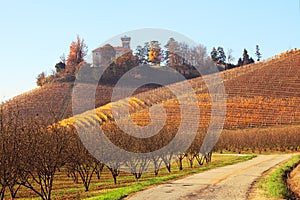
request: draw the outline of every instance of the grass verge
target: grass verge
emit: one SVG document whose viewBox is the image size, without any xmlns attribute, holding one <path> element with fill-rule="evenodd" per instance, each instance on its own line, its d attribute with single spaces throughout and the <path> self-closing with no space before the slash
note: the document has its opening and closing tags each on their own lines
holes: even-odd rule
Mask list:
<svg viewBox="0 0 300 200">
<path fill-rule="evenodd" d="M 281 165 L 267 177 L 265 177 L 261 178 L 259 182 L 258 187 L 264 190 L 266 196 L 269 197 L 282 198 L 289 199 L 291 194 L 288 188 L 287 189 L 286 180 L 288 175 L 300 162 L 300 155 L 296 155 L 298 156 L 293 156 L 293 157 L 283 164 Z"/>
</svg>

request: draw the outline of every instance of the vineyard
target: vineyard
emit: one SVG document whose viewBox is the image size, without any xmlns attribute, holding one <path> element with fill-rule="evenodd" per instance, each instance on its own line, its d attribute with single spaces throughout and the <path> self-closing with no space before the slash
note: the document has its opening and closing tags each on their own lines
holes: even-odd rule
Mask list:
<svg viewBox="0 0 300 200">
<path fill-rule="evenodd" d="M 300 51 L 293 51 L 268 61 L 222 72 L 223 81 L 227 95 L 227 111 L 224 129 L 235 129 L 281 125 L 300 124 L 300 82 L 299 78 L 300 70 Z M 129 103 L 129 108 L 135 122 L 139 124 L 149 124 L 150 119 L 147 111 L 152 105 L 162 104 L 171 118 L 180 121 L 180 117 L 178 101 L 172 91 L 166 87 L 161 87 L 149 91 L 140 93 L 130 98 L 117 101 L 98 108 L 96 110 L 98 122 L 102 124 L 108 121 L 114 121 L 111 111 L 112 104 L 120 107 L 125 106 Z M 211 101 L 211 97 L 207 92 L 207 88 L 204 79 L 200 77 L 188 81 L 194 89 L 198 99 L 201 113 L 201 123 L 200 128 L 207 128 L 210 119 Z M 95 117 L 92 111 L 87 111 L 81 116 L 79 121 L 82 120 L 88 125 L 95 122 Z M 65 125 L 71 124 L 75 119 L 69 118 L 60 122 Z M 171 85 L 179 90 L 185 82 L 180 82 Z M 209 79 L 213 79 L 215 75 L 208 75 Z M 217 83 L 213 86 L 217 87 L 221 83 Z"/>
<path fill-rule="evenodd" d="M 268 61 L 243 67 L 236 69 L 230 70 L 221 74 L 224 78 L 224 83 L 227 95 L 226 114 L 223 133 L 215 149 L 221 152 L 226 151 L 242 152 L 245 151 L 253 152 L 274 151 L 298 151 L 300 143 L 298 135 L 298 126 L 300 122 L 300 94 L 300 90 L 298 77 L 300 73 L 300 51 L 294 51 L 294 50 Z M 137 94 L 133 97 L 117 101 L 98 108 L 94 111 L 88 111 L 76 117 L 76 121 L 73 117 L 61 121 L 60 125 L 68 127 L 74 127 L 75 122 L 80 127 L 88 127 L 95 124 L 100 124 L 106 135 L 116 144 L 127 151 L 144 152 L 150 149 L 154 150 L 162 147 L 170 142 L 175 135 L 179 128 L 182 117 L 179 102 L 171 90 L 166 87 L 161 87 L 146 92 Z M 200 111 L 200 121 L 197 134 L 191 147 L 186 154 L 192 160 L 202 156 L 194 149 L 199 149 L 212 118 L 211 113 L 212 104 L 211 97 L 207 92 L 207 88 L 204 80 L 200 77 L 189 81 L 197 95 Z M 149 125 L 153 119 L 162 120 L 161 113 L 151 113 L 151 119 L 149 112 L 150 107 L 158 104 L 162 105 L 166 112 L 166 120 L 164 125 L 157 135 L 146 139 L 139 139 L 127 135 L 117 126 L 121 124 L 128 128 L 132 119 L 134 123 L 143 127 Z M 126 107 L 128 103 L 131 116 L 126 116 L 117 124 L 111 111 L 113 105 L 119 108 Z M 183 86 L 184 81 L 171 85 L 179 90 Z M 189 93 L 185 98 L 186 104 L 190 103 Z M 189 110 L 186 115 L 191 115 L 195 110 Z M 199 123 L 194 121 L 189 121 L 190 125 Z M 217 80 L 213 87 L 219 87 Z M 188 133 L 181 139 L 190 137 Z M 208 75 L 212 79 L 216 75 Z M 182 154 L 186 152 L 178 152 Z"/>
<path fill-rule="evenodd" d="M 221 153 L 231 152 L 242 153 L 286 152 L 299 151 L 300 145 L 299 129 L 300 125 L 300 50 L 293 50 L 266 61 L 244 66 L 223 72 L 172 84 L 168 87 L 158 87 L 151 86 L 139 88 L 131 97 L 110 102 L 113 86 L 105 85 L 97 86 L 95 105 L 96 109 L 86 111 L 82 108 L 95 101 L 84 97 L 90 96 L 92 85 L 85 83 L 79 83 L 76 87 L 83 87 L 85 92 L 80 99 L 76 99 L 74 106 L 83 113 L 72 117 L 72 107 L 71 102 L 74 83 L 54 83 L 19 96 L 1 105 L 0 120 L 0 133 L 2 138 L 0 148 L 1 153 L 0 172 L 0 198 L 29 197 L 39 197 L 43 199 L 51 199 L 52 191 L 57 199 L 74 198 L 81 198 L 81 192 L 90 191 L 88 196 L 99 195 L 121 183 L 125 185 L 129 182 L 149 179 L 154 176 L 158 177 L 162 174 L 171 174 L 175 167 L 178 171 L 195 168 L 201 168 L 205 163 L 210 166 L 212 158 L 212 152 L 200 153 L 199 150 L 214 116 L 212 116 L 213 97 L 219 107 L 226 107 L 226 113 L 223 131 L 213 151 Z M 137 153 L 153 152 L 167 145 L 176 136 L 181 124 L 183 111 L 190 126 L 197 125 L 197 133 L 193 136 L 189 131 L 178 137 L 180 142 L 174 144 L 180 147 L 185 140 L 192 139 L 191 145 L 186 149 L 170 149 L 162 154 L 157 153 L 150 156 L 139 156 L 133 160 L 117 154 L 113 149 L 100 147 L 102 155 L 102 160 L 95 159 L 82 144 L 75 127 L 84 130 L 99 125 L 112 143 L 124 150 Z M 119 127 L 120 123 L 126 128 L 133 122 L 140 127 L 146 127 L 154 122 L 158 123 L 164 120 L 164 124 L 157 134 L 150 137 L 140 138 L 128 135 Z M 200 111 L 199 121 L 192 119 L 195 109 L 181 110 L 180 100 L 186 105 L 192 105 L 192 95 L 183 93 L 177 97 L 172 91 L 172 87 L 179 91 L 183 91 L 187 82 L 191 85 L 195 93 Z M 218 95 L 208 93 L 208 87 L 205 80 L 210 80 L 210 87 L 217 88 L 224 84 L 227 97 L 226 104 L 218 103 Z M 129 104 L 129 115 L 121 116 L 113 115 L 112 108 L 126 109 Z M 66 181 L 75 192 L 71 191 L 69 195 L 63 192 Z M 160 106 L 156 113 L 152 111 L 151 107 Z M 130 170 L 124 174 L 120 169 L 124 167 Z M 162 112 L 158 112 L 162 107 L 165 111 L 165 119 Z M 218 81 L 217 76 L 222 76 L 223 82 Z M 132 88 L 128 87 L 123 89 L 125 93 Z M 88 130 L 84 134 L 89 135 Z"/>
<path fill-rule="evenodd" d="M 300 85 L 299 74 L 300 56 L 299 50 L 293 50 L 290 52 L 284 53 L 266 61 L 248 65 L 221 72 L 221 76 L 226 90 L 227 98 L 229 105 L 244 103 L 250 104 L 253 102 L 257 103 L 260 100 L 274 103 L 270 115 L 276 114 L 276 104 L 281 107 L 283 103 L 287 109 L 291 109 L 299 102 L 300 90 L 299 92 Z M 48 120 L 50 124 L 72 116 L 72 91 L 75 84 L 71 82 L 55 82 L 15 97 L 4 104 L 9 107 L 19 111 L 27 117 L 31 118 L 39 115 Z M 155 85 L 149 85 L 137 89 L 134 96 L 140 100 L 139 106 L 133 106 L 134 111 L 142 110 L 146 106 L 154 105 L 175 97 L 173 93 L 168 88 Z M 82 112 L 84 112 L 85 105 L 92 103 L 97 107 L 110 103 L 113 89 L 113 85 L 105 84 L 98 84 L 96 92 L 95 99 L 87 99 L 83 97 L 90 96 L 92 85 L 87 83 L 80 83 L 80 87 L 85 89 L 86 94 L 82 94 L 82 98 L 78 100 L 79 104 L 74 106 L 78 108 L 83 107 Z M 288 117 L 292 123 L 299 114 L 299 107 L 295 107 L 294 112 L 290 112 L 288 116 L 282 113 L 269 120 L 266 112 L 262 114 L 262 124 L 270 121 L 271 125 L 285 123 Z M 205 82 L 201 76 L 187 81 L 198 95 L 202 94 L 207 95 L 208 90 Z M 253 108 L 246 108 L 240 113 L 238 109 L 234 112 L 252 117 Z M 179 82 L 171 85 L 177 88 L 181 88 L 184 82 Z M 207 79 L 214 81 L 214 75 L 208 75 Z M 131 89 L 129 85 L 128 88 L 122 88 L 125 93 Z M 239 124 L 231 127 L 239 128 Z M 56 117 L 55 121 L 53 119 L 53 113 Z M 251 127 L 251 118 L 249 125 Z M 200 97 L 205 99 L 208 97 Z"/>
<path fill-rule="evenodd" d="M 12 109 L 19 113 L 18 114 L 23 116 L 23 118 L 35 118 L 39 117 L 47 121 L 48 124 L 51 124 L 72 116 L 72 94 L 74 83 L 70 82 L 54 82 L 28 92 L 24 93 L 13 98 L 7 101 L 3 105 L 8 109 Z M 94 102 L 96 107 L 106 104 L 110 102 L 113 89 L 113 85 L 105 84 L 99 84 L 96 89 L 96 101 L 92 101 Z M 80 85 L 86 89 L 86 94 L 82 94 L 82 99 L 78 100 L 82 103 L 79 105 L 73 105 L 78 107 L 82 106 L 83 107 L 90 102 L 89 100 L 84 98 L 91 92 L 92 85 L 87 83 L 81 83 Z M 138 89 L 135 93 L 143 92 L 158 86 L 146 86 Z M 128 87 L 129 88 L 123 88 L 124 91 L 132 89 Z"/>
</svg>

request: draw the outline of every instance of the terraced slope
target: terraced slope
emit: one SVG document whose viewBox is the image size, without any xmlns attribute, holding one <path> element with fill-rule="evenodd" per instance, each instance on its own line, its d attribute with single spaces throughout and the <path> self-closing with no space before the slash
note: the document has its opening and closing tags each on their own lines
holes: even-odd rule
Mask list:
<svg viewBox="0 0 300 200">
<path fill-rule="evenodd" d="M 283 124 L 295 124 L 299 123 L 300 72 L 300 50 L 282 54 L 266 61 L 229 70 L 220 73 L 222 77 L 226 92 L 228 96 L 227 101 L 227 114 L 225 127 L 229 129 L 236 128 L 264 126 Z M 72 116 L 72 107 L 71 100 L 72 90 L 74 85 L 70 82 L 63 83 L 53 83 L 18 96 L 6 103 L 6 105 L 18 110 L 20 115 L 24 116 L 24 118 L 40 117 L 45 118 L 49 121 L 49 124 Z M 161 103 L 166 107 L 170 116 L 179 116 L 178 109 L 174 94 L 167 87 L 154 88 L 152 86 L 140 88 L 136 92 L 130 107 L 131 113 L 137 113 L 154 105 Z M 206 127 L 210 119 L 210 97 L 207 93 L 208 89 L 202 77 L 188 80 L 200 101 L 202 127 Z M 102 108 L 100 107 L 110 102 L 113 87 L 108 85 L 98 85 L 95 104 L 101 123 L 107 121 L 114 121 L 108 108 L 109 104 Z M 144 116 L 136 114 L 136 123 L 147 124 L 149 120 L 147 112 Z M 84 95 L 79 105 L 74 105 L 78 107 L 87 103 Z M 181 88 L 185 81 L 173 84 L 174 87 Z M 82 84 L 88 93 L 89 91 L 89 84 Z M 212 77 L 215 75 L 207 75 L 206 77 Z M 128 100 L 121 100 L 121 104 Z M 216 88 L 220 83 L 215 83 Z"/>
<path fill-rule="evenodd" d="M 221 73 L 226 92 L 228 96 L 227 101 L 227 113 L 225 123 L 225 128 L 229 129 L 255 127 L 277 125 L 287 125 L 300 123 L 300 79 L 300 50 L 295 50 L 275 57 L 267 61 L 245 66 L 231 70 L 226 71 Z M 180 122 L 180 106 L 173 93 L 166 86 L 142 93 L 136 95 L 130 99 L 124 99 L 117 102 L 111 103 L 96 109 L 97 117 L 93 116 L 93 112 L 89 111 L 84 113 L 80 116 L 80 123 L 87 125 L 95 122 L 102 124 L 108 122 L 115 123 L 110 110 L 112 104 L 124 105 L 130 101 L 130 109 L 134 120 L 137 124 L 146 125 L 150 123 L 149 113 L 147 112 L 149 107 L 162 103 L 167 112 L 167 116 L 172 119 L 173 125 Z M 210 118 L 211 103 L 209 94 L 203 78 L 199 77 L 188 81 L 194 89 L 199 101 L 199 105 L 201 112 L 201 119 L 200 128 L 207 128 Z M 73 117 L 62 121 L 64 125 L 73 123 Z M 173 84 L 174 87 L 181 89 L 183 82 Z M 214 75 L 209 75 L 204 78 L 214 77 Z M 215 87 L 220 86 L 216 81 Z"/>
<path fill-rule="evenodd" d="M 15 97 L 12 99 L 4 103 L 4 106 L 11 108 L 18 112 L 19 116 L 25 119 L 34 118 L 41 118 L 46 119 L 49 123 L 53 123 L 53 122 L 70 116 L 69 112 L 70 108 L 69 102 L 73 86 L 73 84 L 69 82 L 64 83 L 54 83 L 46 85 L 40 88 L 35 89 L 28 92 Z M 58 119 L 54 119 L 55 116 Z"/>
<path fill-rule="evenodd" d="M 47 121 L 48 125 L 53 123 L 72 116 L 72 95 L 74 84 L 73 82 L 55 82 L 27 92 L 17 96 L 3 104 L 8 108 L 15 109 L 21 117 L 26 119 L 33 118 L 42 118 Z M 95 106 L 98 107 L 106 104 L 110 102 L 111 96 L 113 89 L 112 85 L 103 84 L 99 84 L 97 88 Z M 135 93 L 146 91 L 153 88 L 155 86 L 147 86 L 138 89 Z M 90 84 L 81 83 L 88 93 L 93 86 Z M 84 95 L 82 95 L 82 99 L 80 101 L 82 106 L 87 103 Z M 123 88 L 125 91 L 131 88 L 129 87 L 127 88 Z"/>
<path fill-rule="evenodd" d="M 232 80 L 225 82 L 225 84 L 228 95 L 233 96 L 237 96 L 235 95 L 246 97 L 256 96 L 260 96 L 278 98 L 296 97 L 300 97 L 300 81 L 299 77 L 300 71 L 300 60 L 299 51 L 295 51 L 283 56 L 272 60 L 266 63 L 262 64 L 261 68 L 254 71 L 238 77 Z"/>
</svg>

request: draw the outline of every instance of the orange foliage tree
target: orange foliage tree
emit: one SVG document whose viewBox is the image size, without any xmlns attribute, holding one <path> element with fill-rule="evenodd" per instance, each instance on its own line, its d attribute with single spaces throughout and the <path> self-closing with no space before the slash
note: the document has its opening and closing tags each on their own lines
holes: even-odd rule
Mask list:
<svg viewBox="0 0 300 200">
<path fill-rule="evenodd" d="M 161 60 L 162 60 L 162 56 L 161 49 L 159 45 L 161 45 L 157 42 L 159 41 L 151 41 L 150 44 L 150 50 L 148 56 L 148 61 L 153 63 L 156 64 L 160 64 Z"/>
<path fill-rule="evenodd" d="M 117 66 L 128 66 L 128 65 L 133 67 L 133 66 L 137 64 L 137 57 L 132 54 L 132 51 L 129 51 L 120 56 L 115 59 L 114 62 Z"/>
<path fill-rule="evenodd" d="M 76 69 L 78 65 L 84 61 L 84 58 L 87 54 L 87 46 L 84 41 L 84 39 L 80 39 L 80 38 L 77 34 L 77 40 L 72 42 L 70 46 L 70 51 L 67 59 L 66 72 L 69 73 L 75 73 L 77 69 Z"/>
</svg>

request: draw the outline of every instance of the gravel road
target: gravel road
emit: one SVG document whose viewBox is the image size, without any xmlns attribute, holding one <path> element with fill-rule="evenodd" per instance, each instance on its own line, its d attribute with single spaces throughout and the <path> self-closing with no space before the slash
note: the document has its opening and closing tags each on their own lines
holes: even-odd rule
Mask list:
<svg viewBox="0 0 300 200">
<path fill-rule="evenodd" d="M 237 200 L 247 199 L 248 193 L 251 187 L 251 184 L 267 170 L 276 165 L 292 157 L 292 155 L 259 155 L 259 156 L 248 161 L 228 166 L 218 168 L 186 177 L 182 179 L 167 182 L 163 184 L 142 191 L 130 196 L 125 199 L 132 200 L 174 200 L 176 199 L 185 200 L 208 199 L 227 200 L 239 199 Z"/>
</svg>

